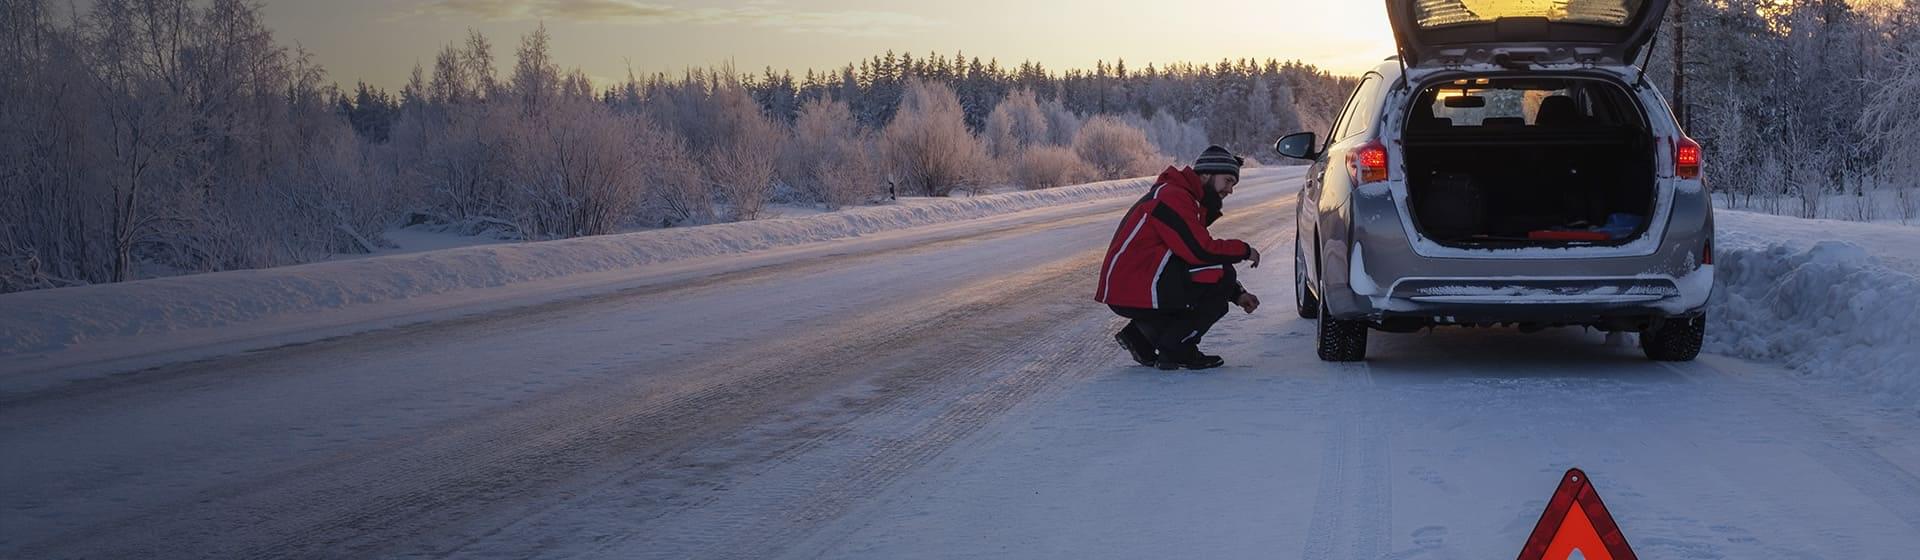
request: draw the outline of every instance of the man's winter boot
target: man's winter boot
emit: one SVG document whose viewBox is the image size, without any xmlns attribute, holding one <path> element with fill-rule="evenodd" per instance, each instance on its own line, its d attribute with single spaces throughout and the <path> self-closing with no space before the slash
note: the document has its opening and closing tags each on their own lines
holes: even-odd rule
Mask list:
<svg viewBox="0 0 1920 560">
<path fill-rule="evenodd" d="M 1212 364 L 1199 367 L 1193 367 L 1190 369 L 1205 369 L 1224 365 L 1224 359 L 1219 356 L 1206 354 L 1200 351 L 1196 345 L 1189 345 L 1187 349 L 1190 364 Z"/>
<path fill-rule="evenodd" d="M 1155 365 L 1162 370 L 1192 369 L 1196 370 L 1216 368 L 1224 365 L 1224 361 L 1221 357 L 1203 354 L 1195 348 L 1189 347 L 1186 352 L 1166 352 L 1161 354 Z"/>
<path fill-rule="evenodd" d="M 1158 356 L 1150 341 L 1133 323 L 1129 324 L 1116 334 L 1115 338 L 1122 347 L 1126 349 L 1132 358 L 1141 365 L 1146 366 L 1155 365 Z"/>
</svg>

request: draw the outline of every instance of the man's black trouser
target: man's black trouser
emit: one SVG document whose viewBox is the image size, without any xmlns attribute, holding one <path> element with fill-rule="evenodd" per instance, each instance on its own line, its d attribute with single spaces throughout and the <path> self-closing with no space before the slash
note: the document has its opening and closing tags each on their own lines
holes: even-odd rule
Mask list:
<svg viewBox="0 0 1920 560">
<path fill-rule="evenodd" d="M 1198 344 L 1209 328 L 1227 313 L 1231 299 L 1238 295 L 1237 284 L 1224 283 L 1203 286 L 1195 295 L 1195 305 L 1186 309 L 1150 309 L 1110 306 L 1118 315 L 1132 320 L 1127 328 L 1136 329 L 1162 354 L 1179 356 Z"/>
</svg>

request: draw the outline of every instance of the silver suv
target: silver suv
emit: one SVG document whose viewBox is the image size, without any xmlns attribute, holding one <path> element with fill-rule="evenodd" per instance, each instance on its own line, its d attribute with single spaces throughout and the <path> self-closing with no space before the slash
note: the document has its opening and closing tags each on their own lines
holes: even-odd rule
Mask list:
<svg viewBox="0 0 1920 560">
<path fill-rule="evenodd" d="M 1280 138 L 1274 150 L 1283 156 L 1313 161 L 1297 208 L 1296 301 L 1301 317 L 1319 318 L 1318 351 L 1323 361 L 1362 361 L 1369 331 L 1409 332 L 1440 325 L 1517 326 L 1524 331 L 1567 325 L 1636 332 L 1649 359 L 1690 360 L 1698 354 L 1705 328 L 1704 306 L 1712 290 L 1713 213 L 1701 176 L 1701 147 L 1683 133 L 1663 99 L 1634 63 L 1653 37 L 1667 5 L 1665 0 L 1387 0 L 1400 53 L 1366 74 L 1325 139 L 1307 131 Z"/>
</svg>

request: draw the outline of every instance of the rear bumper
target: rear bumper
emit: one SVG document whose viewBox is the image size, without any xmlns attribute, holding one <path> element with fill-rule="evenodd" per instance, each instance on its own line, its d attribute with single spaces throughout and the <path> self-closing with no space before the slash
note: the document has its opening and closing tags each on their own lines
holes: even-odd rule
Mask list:
<svg viewBox="0 0 1920 560">
<path fill-rule="evenodd" d="M 1617 247 L 1506 252 L 1486 251 L 1469 256 L 1439 257 L 1421 254 L 1402 221 L 1395 203 L 1387 197 L 1357 197 L 1349 245 L 1329 251 L 1322 265 L 1328 294 L 1322 295 L 1333 318 L 1366 319 L 1381 324 L 1479 324 L 1502 323 L 1620 325 L 1700 315 L 1713 291 L 1714 270 L 1704 252 L 1712 233 L 1711 211 L 1702 193 L 1681 192 L 1671 198 L 1672 208 L 1665 224 L 1629 253 Z"/>
<path fill-rule="evenodd" d="M 1549 278 L 1414 278 L 1397 281 L 1385 296 L 1366 298 L 1369 309 L 1363 316 L 1382 327 L 1416 328 L 1435 325 L 1486 325 L 1507 323 L 1545 325 L 1590 325 L 1615 330 L 1638 330 L 1668 318 L 1696 316 L 1702 312 L 1707 294 L 1695 290 L 1711 290 L 1710 282 L 1703 286 L 1688 286 L 1689 278 L 1639 277 Z M 1697 272 L 1710 280 L 1711 266 Z"/>
</svg>

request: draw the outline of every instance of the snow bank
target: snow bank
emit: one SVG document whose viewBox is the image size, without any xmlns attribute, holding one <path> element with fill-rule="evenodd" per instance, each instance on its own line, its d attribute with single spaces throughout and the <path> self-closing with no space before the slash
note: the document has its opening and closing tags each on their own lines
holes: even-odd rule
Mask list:
<svg viewBox="0 0 1920 560">
<path fill-rule="evenodd" d="M 1708 350 L 1717 353 L 1782 362 L 1802 372 L 1857 382 L 1870 389 L 1882 404 L 1907 408 L 1920 407 L 1920 266 L 1920 228 L 1797 219 L 1722 211 L 1715 254 L 1719 285 L 1709 308 Z"/>
<path fill-rule="evenodd" d="M 660 230 L 534 243 L 481 246 L 257 270 L 247 270 L 0 295 L 0 356 L 54 351 L 92 340 L 234 325 L 272 317 L 371 304 L 683 260 L 845 238 L 898 229 L 994 216 L 1018 211 L 1137 193 L 1148 187 L 1151 180 L 1142 178 L 1023 192 L 853 209 L 811 216 Z"/>
</svg>

